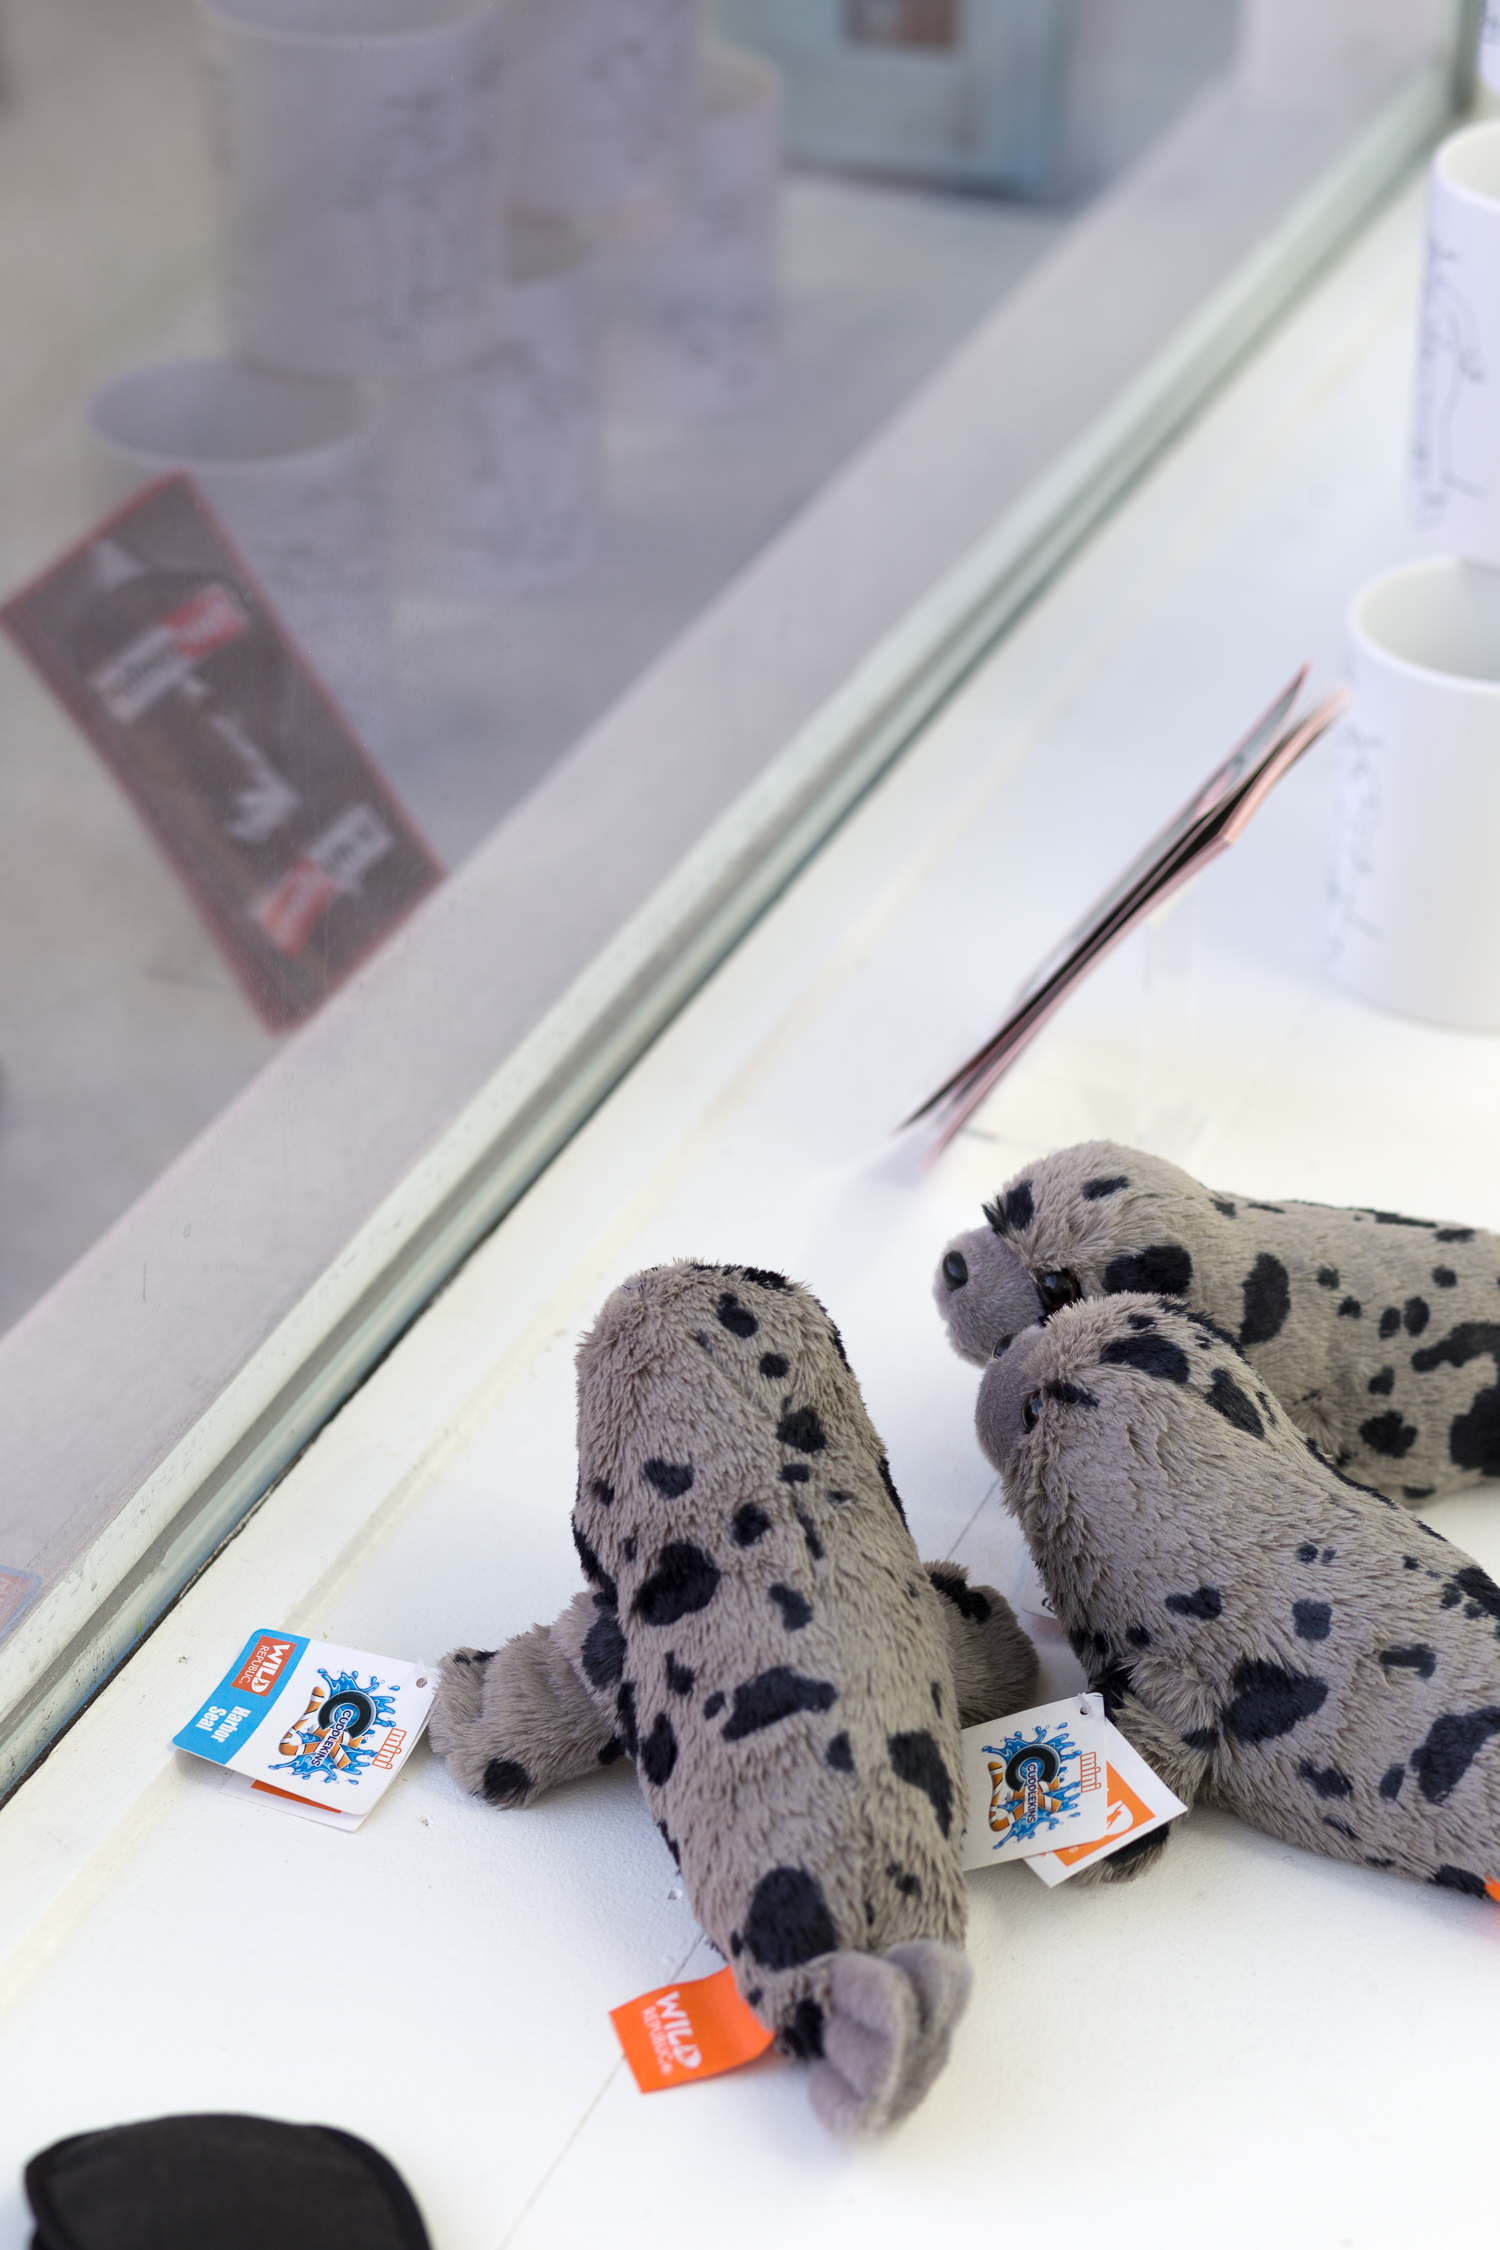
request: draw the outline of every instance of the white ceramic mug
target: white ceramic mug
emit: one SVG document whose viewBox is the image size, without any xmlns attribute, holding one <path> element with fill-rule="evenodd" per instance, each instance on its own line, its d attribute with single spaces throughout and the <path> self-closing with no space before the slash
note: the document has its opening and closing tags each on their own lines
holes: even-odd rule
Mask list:
<svg viewBox="0 0 1500 2250">
<path fill-rule="evenodd" d="M 222 201 L 223 257 L 231 344 L 241 356 L 300 371 L 374 376 L 464 363 L 496 341 L 501 331 L 503 287 L 499 226 L 504 194 L 500 124 L 501 24 L 495 0 L 199 0 Z"/>
<path fill-rule="evenodd" d="M 560 215 L 515 213 L 508 224 L 507 335 L 499 347 L 468 367 L 391 386 L 403 576 L 413 592 L 469 599 L 561 582 L 583 570 L 596 549 L 601 513 L 601 422 L 598 374 L 598 326 L 592 246 L 579 225 Z"/>
<path fill-rule="evenodd" d="M 384 447 L 374 405 L 363 389 L 351 380 L 293 376 L 218 357 L 196 357 L 145 365 L 116 378 L 94 395 L 87 415 L 100 508 L 115 506 L 171 470 L 190 471 L 310 664 L 368 746 L 379 748 L 390 704 L 390 540 Z"/>
<path fill-rule="evenodd" d="M 694 79 L 704 0 L 510 0 L 505 81 L 511 197 L 518 206 L 590 216 L 619 213 L 669 192 L 682 159 L 694 100 Z"/>
<path fill-rule="evenodd" d="M 1469 126 L 1445 140 L 1433 159 L 1429 185 L 1428 228 L 1409 463 L 1412 510 L 1421 526 L 1439 533 L 1446 548 L 1500 565 L 1500 121 Z"/>
<path fill-rule="evenodd" d="M 781 76 L 760 57 L 720 46 L 707 51 L 700 62 L 698 101 L 689 148 L 668 222 L 655 235 L 623 248 L 619 254 L 623 325 L 618 354 L 621 390 L 630 403 L 664 413 L 713 414 L 749 400 L 762 387 L 775 359 L 778 311 L 778 226 L 783 104 Z"/>
<path fill-rule="evenodd" d="M 1341 729 L 1330 885 L 1329 937 L 1335 975 L 1359 995 L 1405 1014 L 1456 1027 L 1500 1031 L 1500 572 L 1446 556 L 1395 569 L 1356 594 L 1348 615 L 1348 658 L 1356 705 Z"/>
</svg>

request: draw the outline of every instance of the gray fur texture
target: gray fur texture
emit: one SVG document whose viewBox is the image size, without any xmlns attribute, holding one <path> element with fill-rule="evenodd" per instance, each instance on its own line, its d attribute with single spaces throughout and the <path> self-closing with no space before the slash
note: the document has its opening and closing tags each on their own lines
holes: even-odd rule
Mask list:
<svg viewBox="0 0 1500 2250">
<path fill-rule="evenodd" d="M 681 1263 L 636 1275 L 611 1296 L 579 1350 L 579 1486 L 573 1535 L 592 1590 L 497 1653 L 460 1648 L 444 1659 L 432 1740 L 463 1786 L 502 1807 L 530 1804 L 547 1789 L 627 1754 L 704 1931 L 733 1964 L 739 1990 L 786 2051 L 812 2061 L 811 2099 L 825 2126 L 842 2136 L 874 2131 L 913 2108 L 941 2067 L 966 1994 L 959 1728 L 1035 1701 L 1037 1656 L 1003 1598 L 950 1565 L 922 1566 L 836 1328 L 811 1293 L 761 1269 Z"/>
<path fill-rule="evenodd" d="M 1500 1590 L 1478 1565 L 1383 1495 L 1354 1484 L 1317 1454 L 1227 1335 L 1169 1299 L 1126 1293 L 1076 1304 L 1023 1334 L 988 1369 L 980 1389 L 976 1424 L 1073 1646 L 1124 1732 L 1187 1803 L 1201 1797 L 1284 1839 L 1333 1856 L 1479 1896 L 1500 1876 Z M 1134 1866 L 1155 1857 L 1168 1830 L 1144 1839 Z"/>
<path fill-rule="evenodd" d="M 1069 1301 L 1128 1291 L 1169 1294 L 1224 1326 L 1299 1428 L 1362 1481 L 1407 1504 L 1500 1474 L 1500 1237 L 1471 1227 L 1293 1201 L 1274 1204 L 1210 1190 L 1162 1159 L 1106 1141 L 1071 1146 L 1029 1167 L 984 1208 L 988 1225 L 956 1237 L 940 1262 L 933 1289 L 956 1350 L 981 1365 L 1009 1338 Z"/>
</svg>

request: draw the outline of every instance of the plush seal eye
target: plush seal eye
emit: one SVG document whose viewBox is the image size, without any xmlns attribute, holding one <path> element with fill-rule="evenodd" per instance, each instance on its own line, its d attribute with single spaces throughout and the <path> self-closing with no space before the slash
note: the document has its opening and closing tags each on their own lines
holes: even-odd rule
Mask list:
<svg viewBox="0 0 1500 2250">
<path fill-rule="evenodd" d="M 1075 1274 L 1069 1269 L 1056 1269 L 1038 1275 L 1036 1284 L 1045 1317 L 1078 1300 L 1082 1294 L 1081 1287 Z"/>
<path fill-rule="evenodd" d="M 1007 1334 L 999 1339 L 993 1349 L 992 1357 L 997 1359 L 1005 1354 L 1014 1339 Z"/>
<path fill-rule="evenodd" d="M 1029 1395 L 1024 1402 L 1022 1413 L 1023 1423 L 1028 1430 L 1034 1428 L 1040 1415 L 1043 1393 L 1039 1390 Z"/>
<path fill-rule="evenodd" d="M 950 1291 L 954 1291 L 966 1285 L 969 1277 L 967 1265 L 963 1255 L 955 1250 L 947 1252 L 942 1261 L 942 1271 L 945 1282 Z"/>
</svg>

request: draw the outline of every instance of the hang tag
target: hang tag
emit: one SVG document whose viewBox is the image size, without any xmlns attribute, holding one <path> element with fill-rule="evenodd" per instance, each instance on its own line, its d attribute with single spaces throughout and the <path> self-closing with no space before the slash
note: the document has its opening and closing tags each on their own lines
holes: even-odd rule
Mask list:
<svg viewBox="0 0 1500 2250">
<path fill-rule="evenodd" d="M 1105 1834 L 1107 1816 L 1105 1726 L 1102 1696 L 1085 1692 L 964 1730 L 961 1739 L 966 1817 L 961 1864 L 967 1870 L 1056 1851 L 1061 1845 L 1091 1842 Z"/>
<path fill-rule="evenodd" d="M 740 1997 L 732 1968 L 727 1966 L 711 1977 L 662 1987 L 611 2011 L 611 2020 L 639 2089 L 647 2093 L 713 2077 L 757 2059 L 771 2046 L 774 2036 Z"/>
<path fill-rule="evenodd" d="M 352 1825 L 365 1816 L 396 1775 L 424 1731 L 435 1694 L 436 1672 L 421 1662 L 381 1657 L 274 1628 L 253 1632 L 216 1689 L 174 1740 L 175 1746 L 235 1774 L 269 1802 L 288 1800 L 345 1816 L 334 1825 Z"/>
<path fill-rule="evenodd" d="M 1187 1809 L 1112 1723 L 1106 1721 L 1107 1815 L 1104 1835 L 1093 1841 L 1082 1841 L 1029 1858 L 1031 1870 L 1049 1887 L 1055 1887 L 1083 1868 L 1111 1855 L 1129 1841 L 1161 1827 Z"/>
</svg>

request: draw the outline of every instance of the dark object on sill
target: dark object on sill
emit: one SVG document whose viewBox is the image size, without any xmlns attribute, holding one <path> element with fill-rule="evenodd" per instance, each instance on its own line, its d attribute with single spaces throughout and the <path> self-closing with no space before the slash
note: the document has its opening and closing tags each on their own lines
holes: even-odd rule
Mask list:
<svg viewBox="0 0 1500 2250">
<path fill-rule="evenodd" d="M 31 2250 L 268 2250 L 430 2250 L 429 2239 L 412 2196 L 390 2162 L 369 2144 L 340 2129 L 233 2114 L 171 2116 L 72 2136 L 42 2151 L 25 2168 L 25 2189 L 36 2224 Z"/>
</svg>

